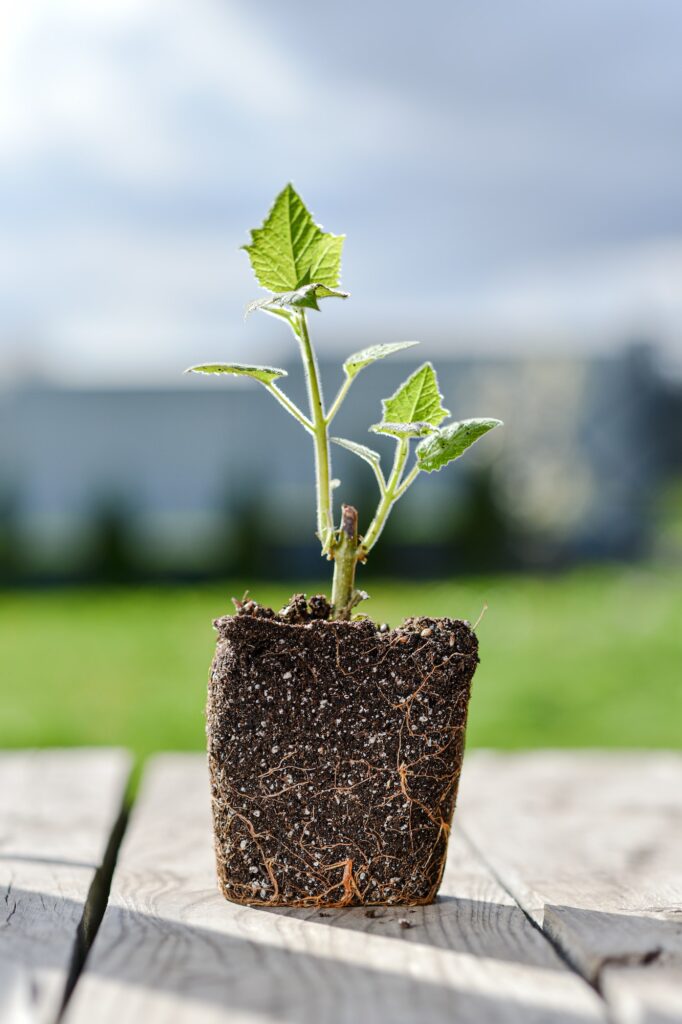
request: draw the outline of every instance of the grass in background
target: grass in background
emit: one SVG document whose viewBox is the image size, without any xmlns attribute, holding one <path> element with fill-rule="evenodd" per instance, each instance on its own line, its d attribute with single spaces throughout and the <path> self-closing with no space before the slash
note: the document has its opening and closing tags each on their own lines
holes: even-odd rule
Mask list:
<svg viewBox="0 0 682 1024">
<path fill-rule="evenodd" d="M 682 715 L 682 584 L 679 573 L 640 569 L 583 570 L 555 578 L 510 577 L 428 584 L 371 583 L 371 616 L 395 625 L 408 613 L 460 616 L 475 622 L 486 600 L 490 607 L 479 627 L 482 662 L 475 679 L 468 743 L 497 747 L 586 746 L 679 746 Z M 0 747 L 105 744 L 128 746 L 141 756 L 163 749 L 202 749 L 206 677 L 214 640 L 211 619 L 231 609 L 230 595 L 244 592 L 240 584 L 192 588 L 4 593 L 0 597 Z M 252 593 L 257 600 L 280 608 L 290 594 L 290 587 L 262 585 Z"/>
</svg>

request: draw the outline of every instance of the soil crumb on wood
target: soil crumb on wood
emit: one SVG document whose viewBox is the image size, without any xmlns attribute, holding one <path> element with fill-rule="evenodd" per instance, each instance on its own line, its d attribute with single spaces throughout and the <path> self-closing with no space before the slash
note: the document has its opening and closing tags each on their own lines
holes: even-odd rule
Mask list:
<svg viewBox="0 0 682 1024">
<path fill-rule="evenodd" d="M 470 685 L 478 661 L 476 637 L 467 623 L 453 619 L 411 618 L 395 629 L 380 628 L 369 619 L 342 622 L 329 620 L 331 609 L 325 598 L 295 595 L 279 614 L 252 601 L 236 602 L 237 614 L 216 620 L 218 642 L 209 683 L 207 730 L 219 881 L 226 898 L 239 903 L 319 907 L 429 903 L 435 898 L 442 874 L 461 767 Z"/>
</svg>

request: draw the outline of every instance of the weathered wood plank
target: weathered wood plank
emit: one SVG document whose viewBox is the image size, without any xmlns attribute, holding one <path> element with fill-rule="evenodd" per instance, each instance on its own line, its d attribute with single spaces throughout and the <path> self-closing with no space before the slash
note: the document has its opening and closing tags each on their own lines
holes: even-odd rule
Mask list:
<svg viewBox="0 0 682 1024">
<path fill-rule="evenodd" d="M 682 756 L 673 753 L 537 752 L 514 755 L 484 753 L 470 759 L 460 798 L 460 825 L 506 888 L 587 979 L 598 986 L 612 1007 L 615 1020 L 626 1022 L 682 1020 Z"/>
<path fill-rule="evenodd" d="M 82 923 L 87 901 L 95 896 L 96 878 L 120 812 L 130 767 L 129 757 L 121 751 L 105 750 L 0 753 L 0 1024 L 40 1024 L 57 1020 L 80 942 L 85 939 L 86 923 Z"/>
<path fill-rule="evenodd" d="M 370 917 L 362 908 L 329 912 L 268 910 L 236 906 L 225 901 L 217 890 L 211 838 L 207 773 L 203 757 L 171 756 L 157 759 L 148 769 L 119 856 L 108 907 L 92 951 L 67 1010 L 65 1024 L 118 1024 L 122 1021 L 171 1024 L 245 1021 L 341 1024 L 361 1022 L 486 1024 L 490 1022 L 561 1024 L 604 1020 L 602 1003 L 591 988 L 561 962 L 548 943 L 468 849 L 455 838 L 440 903 L 432 907 L 376 909 Z"/>
</svg>

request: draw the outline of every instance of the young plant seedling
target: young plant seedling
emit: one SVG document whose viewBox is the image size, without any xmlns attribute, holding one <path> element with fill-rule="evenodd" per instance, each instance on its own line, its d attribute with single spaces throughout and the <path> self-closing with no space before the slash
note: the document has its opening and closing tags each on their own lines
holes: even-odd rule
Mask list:
<svg viewBox="0 0 682 1024">
<path fill-rule="evenodd" d="M 317 224 L 290 183 L 280 192 L 262 226 L 251 231 L 251 243 L 244 246 L 258 282 L 270 294 L 251 303 L 246 312 L 260 310 L 286 322 L 300 347 L 310 406 L 307 415 L 290 400 L 276 382 L 287 375 L 285 369 L 237 363 L 211 363 L 191 367 L 187 372 L 249 376 L 260 382 L 311 436 L 314 445 L 317 504 L 317 532 L 323 555 L 334 562 L 332 601 L 334 619 L 348 620 L 355 605 L 367 595 L 355 589 L 356 564 L 365 562 L 380 536 L 392 508 L 421 473 L 434 473 L 461 456 L 473 443 L 502 422 L 488 417 L 444 423 L 450 414 L 443 404 L 434 367 L 428 361 L 415 370 L 391 397 L 383 400 L 383 418 L 369 430 L 395 438 L 396 447 L 392 467 L 387 477 L 382 469 L 380 453 L 356 441 L 330 436 L 330 428 L 356 377 L 369 365 L 419 342 L 405 341 L 372 346 L 349 356 L 343 364 L 344 380 L 329 407 L 324 403 L 317 360 L 310 336 L 308 310 L 319 311 L 319 300 L 330 298 L 347 299 L 349 294 L 339 289 L 343 236 L 327 233 Z M 330 442 L 345 448 L 369 464 L 379 485 L 379 504 L 365 532 L 359 535 L 357 510 L 342 504 L 340 524 L 335 526 Z M 409 468 L 411 441 L 416 441 L 413 463 Z"/>
</svg>

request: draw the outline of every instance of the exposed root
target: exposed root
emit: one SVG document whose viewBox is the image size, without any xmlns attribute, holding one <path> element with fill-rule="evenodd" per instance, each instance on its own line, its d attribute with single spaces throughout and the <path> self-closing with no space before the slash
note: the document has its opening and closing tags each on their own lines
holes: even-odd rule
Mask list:
<svg viewBox="0 0 682 1024">
<path fill-rule="evenodd" d="M 395 631 L 379 630 L 369 621 L 343 623 L 303 618 L 303 600 L 295 599 L 287 607 L 287 621 L 256 606 L 220 623 L 223 634 L 210 681 L 208 728 L 218 871 L 222 891 L 233 903 L 311 908 L 428 904 L 435 898 L 444 869 L 461 765 L 470 679 L 477 660 L 475 638 L 467 626 L 447 620 L 414 620 Z"/>
</svg>

